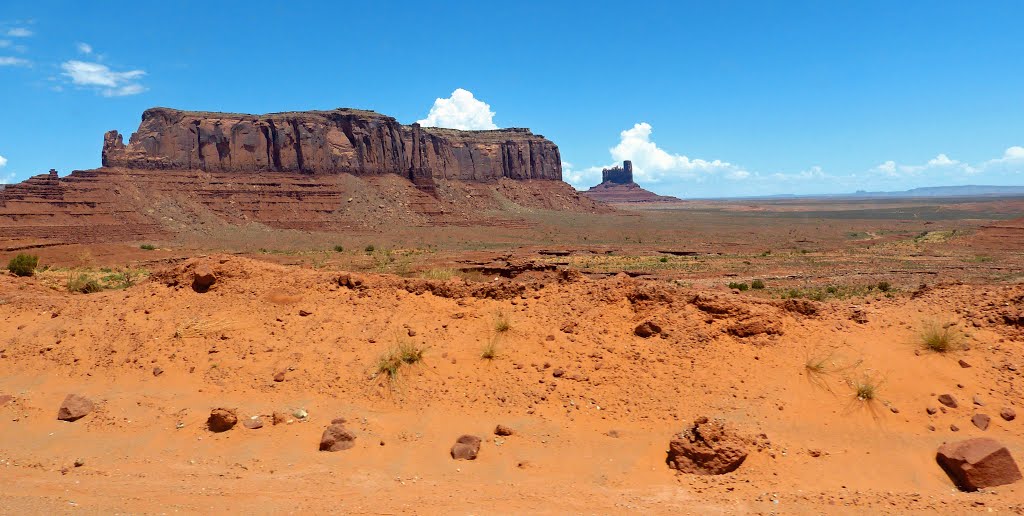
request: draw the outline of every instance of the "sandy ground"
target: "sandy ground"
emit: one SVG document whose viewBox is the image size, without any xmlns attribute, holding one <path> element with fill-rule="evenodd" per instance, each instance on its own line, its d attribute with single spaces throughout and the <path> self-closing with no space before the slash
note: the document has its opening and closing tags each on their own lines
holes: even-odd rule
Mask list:
<svg viewBox="0 0 1024 516">
<path fill-rule="evenodd" d="M 1018 459 L 1024 456 L 1024 421 L 999 418 L 1002 407 L 1021 407 L 1022 330 L 1002 317 L 1021 309 L 1024 287 L 1011 283 L 938 286 L 915 294 L 907 290 L 811 303 L 816 314 L 801 315 L 768 296 L 718 287 L 685 285 L 662 278 L 594 277 L 551 271 L 478 282 L 409 279 L 388 275 L 346 273 L 217 254 L 155 268 L 152 277 L 130 288 L 84 295 L 53 289 L 41 278 L 0 277 L 0 394 L 14 397 L 0 407 L 1 513 L 337 512 L 359 514 L 627 513 L 774 514 L 1024 512 L 1022 484 L 973 493 L 959 492 L 935 462 L 935 450 L 943 442 L 985 435 L 1002 441 Z M 669 439 L 697 416 L 721 418 L 750 442 L 748 459 L 737 471 L 721 476 L 679 476 L 664 464 Z M 212 433 L 204 425 L 211 408 L 235 408 L 241 418 L 261 416 L 265 427 Z M 337 416 L 358 436 L 354 449 L 332 453 L 317 451 L 321 432 Z M 424 349 L 422 362 L 402 365 L 394 379 L 376 372 L 380 356 L 401 343 Z M 952 325 L 962 346 L 943 354 L 922 349 L 921 334 L 932 323 Z M 57 408 L 69 392 L 96 400 L 97 411 L 73 423 L 56 420 Z M 485 439 L 477 461 L 453 461 L 447 452 L 458 436 L 468 433 Z M 189 288 L 194 267 L 210 265 L 219 279 L 205 294 Z M 665 334 L 645 339 L 634 335 L 636 325 L 656 321 Z M 960 407 L 928 414 L 943 392 L 955 395 Z M 272 426 L 270 414 L 300 410 L 309 417 Z M 993 416 L 986 432 L 970 423 L 975 412 Z M 873 400 L 856 398 L 859 383 L 875 387 Z M 512 437 L 494 436 L 497 423 L 514 428 Z M 493 360 L 481 357 L 488 346 L 497 350 Z"/>
</svg>

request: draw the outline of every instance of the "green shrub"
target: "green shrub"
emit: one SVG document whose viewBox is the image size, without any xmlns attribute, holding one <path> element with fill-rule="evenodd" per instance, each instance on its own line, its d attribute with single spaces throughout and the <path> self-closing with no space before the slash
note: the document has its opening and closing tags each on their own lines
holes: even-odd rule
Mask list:
<svg viewBox="0 0 1024 516">
<path fill-rule="evenodd" d="M 668 261 L 668 257 L 661 257 L 659 261 L 662 263 L 667 263 Z"/>
<path fill-rule="evenodd" d="M 727 286 L 731 289 L 736 289 L 741 291 L 745 291 L 749 289 L 749 285 L 745 283 L 734 282 L 730 282 Z"/>
<path fill-rule="evenodd" d="M 877 288 L 881 291 L 884 292 L 888 292 L 891 288 L 891 286 L 889 282 L 885 281 L 881 281 L 877 284 Z"/>
<path fill-rule="evenodd" d="M 765 283 L 760 279 L 756 279 L 751 282 L 751 288 L 757 290 L 761 290 L 765 288 Z"/>
<path fill-rule="evenodd" d="M 140 244 L 140 249 L 145 250 L 155 250 L 156 248 L 154 245 L 150 244 L 142 244 L 141 246 Z"/>
<path fill-rule="evenodd" d="M 333 248 L 334 251 L 340 253 L 344 251 L 344 247 L 341 245 L 335 245 Z"/>
<path fill-rule="evenodd" d="M 93 293 L 102 291 L 103 289 L 99 282 L 95 279 L 84 273 L 69 278 L 66 284 L 66 287 L 69 292 L 77 292 L 85 294 Z"/>
<path fill-rule="evenodd" d="M 9 271 L 18 276 L 24 277 L 33 275 L 38 264 L 38 256 L 25 254 L 19 254 L 11 259 L 7 267 Z"/>
<path fill-rule="evenodd" d="M 372 245 L 367 245 L 364 249 L 365 252 L 369 254 L 369 253 L 373 253 L 375 251 L 375 247 Z"/>
</svg>

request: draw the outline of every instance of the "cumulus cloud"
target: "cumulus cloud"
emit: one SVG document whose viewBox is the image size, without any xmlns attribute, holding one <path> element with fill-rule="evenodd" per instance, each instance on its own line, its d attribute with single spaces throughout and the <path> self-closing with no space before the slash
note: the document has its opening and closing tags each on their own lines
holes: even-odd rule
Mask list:
<svg viewBox="0 0 1024 516">
<path fill-rule="evenodd" d="M 137 81 L 146 74 L 143 70 L 133 70 L 122 72 L 115 72 L 105 65 L 96 63 L 71 60 L 60 64 L 65 76 L 71 79 L 73 84 L 94 89 L 107 97 L 125 96 L 138 94 L 147 90 Z"/>
<path fill-rule="evenodd" d="M 950 158 L 945 154 L 940 154 L 923 164 L 899 164 L 890 159 L 871 169 L 872 172 L 894 178 L 929 176 L 953 179 L 958 177 L 964 179 L 986 173 L 1011 173 L 1018 174 L 1024 172 L 1024 147 L 1018 146 L 1011 146 L 1005 150 L 1002 157 L 992 159 L 973 164 Z"/>
<path fill-rule="evenodd" d="M 616 162 L 632 160 L 635 178 L 652 182 L 670 181 L 683 179 L 702 180 L 710 176 L 720 176 L 735 180 L 745 179 L 751 175 L 748 171 L 731 163 L 719 160 L 692 159 L 685 155 L 671 153 L 659 147 L 651 138 L 653 130 L 651 125 L 644 121 L 620 133 L 620 142 L 609 151 Z"/>
<path fill-rule="evenodd" d="M 86 43 L 80 42 L 76 44 L 77 50 L 81 53 L 86 55 L 91 54 L 93 50 L 92 46 Z"/>
<path fill-rule="evenodd" d="M 30 30 L 23 27 L 15 27 L 7 30 L 6 35 L 10 37 L 31 37 L 34 33 Z"/>
<path fill-rule="evenodd" d="M 4 156 L 0 155 L 0 168 L 2 168 L 6 166 L 8 161 Z"/>
<path fill-rule="evenodd" d="M 28 60 L 20 58 L 4 56 L 0 56 L 0 66 L 30 66 L 31 62 Z"/>
<path fill-rule="evenodd" d="M 474 130 L 497 129 L 497 125 L 493 122 L 494 113 L 488 104 L 475 98 L 472 92 L 458 87 L 448 98 L 437 98 L 425 119 L 417 121 L 420 125 L 430 127 L 440 127 L 464 130 Z"/>
</svg>

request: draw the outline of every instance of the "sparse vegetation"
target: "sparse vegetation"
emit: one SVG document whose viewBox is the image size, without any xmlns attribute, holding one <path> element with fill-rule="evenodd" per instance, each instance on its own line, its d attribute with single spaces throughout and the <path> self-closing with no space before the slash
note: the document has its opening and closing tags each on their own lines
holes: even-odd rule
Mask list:
<svg viewBox="0 0 1024 516">
<path fill-rule="evenodd" d="M 334 251 L 338 253 L 344 252 L 344 247 L 341 245 L 335 245 L 333 248 Z"/>
<path fill-rule="evenodd" d="M 481 353 L 481 358 L 488 360 L 492 360 L 496 358 L 498 354 L 498 340 L 496 335 L 494 338 L 489 339 L 487 343 L 484 346 Z"/>
<path fill-rule="evenodd" d="M 99 292 L 103 290 L 102 285 L 96 279 L 85 273 L 72 274 L 68 279 L 65 286 L 66 286 L 67 291 L 86 294 Z"/>
<path fill-rule="evenodd" d="M 863 376 L 860 380 L 852 382 L 856 399 L 860 401 L 870 402 L 876 399 L 880 386 L 880 382 L 868 376 Z"/>
<path fill-rule="evenodd" d="M 365 253 L 370 254 L 374 252 L 375 250 L 375 246 L 373 245 L 367 245 L 364 249 Z"/>
<path fill-rule="evenodd" d="M 27 277 L 33 275 L 38 264 L 38 256 L 25 254 L 18 254 L 9 261 L 7 268 L 10 272 L 18 276 Z"/>
<path fill-rule="evenodd" d="M 140 244 L 140 249 L 145 250 L 155 250 L 156 248 L 154 245 L 150 244 L 142 244 L 141 246 Z"/>
<path fill-rule="evenodd" d="M 669 261 L 668 258 L 669 257 L 661 257 L 659 260 L 659 262 L 663 263 L 667 263 Z"/>
<path fill-rule="evenodd" d="M 739 282 L 731 282 L 727 284 L 730 289 L 734 289 L 742 291 L 745 291 L 749 289 L 749 285 L 743 281 L 743 283 Z"/>
<path fill-rule="evenodd" d="M 419 347 L 414 342 L 406 340 L 399 340 L 398 343 L 386 351 L 378 358 L 376 366 L 376 376 L 386 375 L 390 381 L 395 379 L 403 365 L 412 365 L 422 361 L 426 348 Z"/>
<path fill-rule="evenodd" d="M 878 290 L 882 291 L 883 292 L 888 292 L 891 288 L 891 284 L 887 281 L 880 281 L 877 285 Z"/>
<path fill-rule="evenodd" d="M 444 281 L 450 280 L 457 275 L 457 271 L 452 268 L 437 268 L 433 269 L 429 269 L 421 272 L 419 276 L 424 279 Z"/>
<path fill-rule="evenodd" d="M 759 279 L 756 279 L 751 282 L 751 288 L 755 290 L 763 290 L 766 286 L 763 280 Z"/>
<path fill-rule="evenodd" d="M 506 315 L 502 311 L 498 311 L 495 315 L 494 326 L 495 331 L 500 334 L 505 333 L 511 330 L 512 326 L 510 321 Z"/>
<path fill-rule="evenodd" d="M 940 353 L 945 353 L 959 347 L 961 337 L 958 331 L 951 325 L 940 325 L 936 323 L 928 323 L 922 332 L 921 337 L 922 345 L 928 350 Z"/>
</svg>

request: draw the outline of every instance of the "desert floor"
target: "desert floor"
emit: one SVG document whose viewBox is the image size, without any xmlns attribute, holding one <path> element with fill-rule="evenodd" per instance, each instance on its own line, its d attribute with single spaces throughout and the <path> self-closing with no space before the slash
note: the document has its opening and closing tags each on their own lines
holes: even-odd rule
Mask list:
<svg viewBox="0 0 1024 516">
<path fill-rule="evenodd" d="M 1024 512 L 1024 482 L 971 493 L 959 492 L 934 459 L 941 443 L 978 436 L 994 437 L 1024 460 L 1024 417 L 1009 421 L 999 416 L 1006 407 L 1020 412 L 1024 365 L 1024 243 L 1001 228 L 1024 212 L 1020 200 L 982 199 L 966 201 L 703 201 L 605 214 L 524 213 L 521 227 L 406 228 L 338 234 L 219 227 L 160 241 L 22 249 L 40 255 L 42 269 L 33 277 L 0 276 L 0 397 L 0 513 L 338 512 L 355 514 L 522 513 L 876 514 Z M 682 476 L 665 465 L 669 440 L 698 416 L 720 418 L 748 442 L 748 458 L 736 471 L 719 476 Z M 213 433 L 205 427 L 211 408 L 234 408 L 242 421 L 258 415 L 264 427 Z M 323 428 L 340 416 L 357 438 L 352 450 L 319 452 Z M 97 403 L 96 411 L 75 422 L 57 421 L 57 409 L 68 393 L 84 395 Z M 477 461 L 452 461 L 448 450 L 462 433 L 484 438 Z M 382 374 L 380 359 L 400 345 L 422 351 L 422 359 Z M 206 293 L 190 288 L 196 267 L 212 268 L 218 280 Z M 922 338 L 930 331 L 947 332 L 951 346 L 945 353 L 927 349 Z M 84 276 L 104 288 L 88 295 L 67 290 Z M 650 320 L 664 331 L 647 339 L 636 335 L 635 327 Z M 986 431 L 971 423 L 978 412 L 992 416 Z M 941 393 L 955 396 L 957 408 L 939 405 Z M 498 423 L 513 428 L 512 436 L 495 436 Z M 273 425 L 273 413 L 289 415 Z"/>
</svg>

